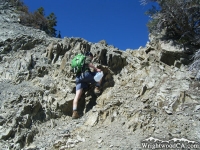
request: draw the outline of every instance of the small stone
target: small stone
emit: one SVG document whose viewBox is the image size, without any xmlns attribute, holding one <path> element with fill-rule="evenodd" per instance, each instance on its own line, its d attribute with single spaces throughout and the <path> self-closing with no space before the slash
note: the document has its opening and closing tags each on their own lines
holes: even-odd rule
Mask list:
<svg viewBox="0 0 200 150">
<path fill-rule="evenodd" d="M 110 145 L 109 148 L 112 148 L 113 146 L 114 145 Z"/>
<path fill-rule="evenodd" d="M 68 149 L 68 146 L 62 146 L 58 149 L 60 150 L 64 150 Z"/>
<path fill-rule="evenodd" d="M 71 144 L 70 146 L 71 148 L 75 147 L 75 144 Z"/>
<path fill-rule="evenodd" d="M 103 140 L 101 139 L 96 142 L 99 143 L 99 144 L 103 142 Z"/>
<path fill-rule="evenodd" d="M 194 111 L 194 112 L 198 112 L 196 111 L 200 110 L 200 105 L 196 105 Z"/>
<path fill-rule="evenodd" d="M 166 106 L 163 107 L 163 108 L 168 115 L 172 115 L 173 113 L 172 107 L 171 109 Z"/>
<path fill-rule="evenodd" d="M 78 134 L 77 136 L 77 140 L 81 142 L 85 142 L 85 138 L 81 138 Z"/>
<path fill-rule="evenodd" d="M 196 123 L 192 123 L 194 124 L 192 125 L 196 127 L 198 125 Z"/>
</svg>

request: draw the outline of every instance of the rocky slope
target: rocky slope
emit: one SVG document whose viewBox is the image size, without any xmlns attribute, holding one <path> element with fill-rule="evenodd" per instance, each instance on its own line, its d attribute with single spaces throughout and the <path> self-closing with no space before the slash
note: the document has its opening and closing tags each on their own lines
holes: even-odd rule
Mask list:
<svg viewBox="0 0 200 150">
<path fill-rule="evenodd" d="M 62 39 L 52 38 L 48 36 L 42 31 L 20 25 L 15 8 L 6 3 L 0 2 L 0 79 L 0 145 L 1 149 L 24 149 L 28 150 L 43 149 L 43 150 L 72 149 L 143 149 L 141 143 L 145 139 L 152 137 L 167 140 L 174 138 L 184 138 L 196 141 L 200 141 L 200 127 L 199 123 L 200 117 L 199 111 L 200 107 L 200 83 L 195 80 L 195 75 L 188 71 L 188 67 L 189 61 L 192 56 L 185 52 L 182 47 L 174 45 L 174 42 L 164 42 L 150 35 L 150 41 L 143 49 L 142 47 L 137 50 L 131 50 L 121 51 L 113 46 L 107 45 L 105 41 L 101 41 L 98 43 L 92 43 L 80 38 L 66 38 Z M 92 88 L 85 92 L 80 101 L 79 108 L 82 118 L 75 120 L 71 120 L 72 108 L 72 102 L 75 95 L 75 83 L 73 75 L 70 72 L 70 61 L 74 55 L 85 50 L 90 50 L 95 56 L 94 64 L 103 70 L 104 74 L 102 85 L 102 93 L 98 98 L 94 94 Z"/>
</svg>

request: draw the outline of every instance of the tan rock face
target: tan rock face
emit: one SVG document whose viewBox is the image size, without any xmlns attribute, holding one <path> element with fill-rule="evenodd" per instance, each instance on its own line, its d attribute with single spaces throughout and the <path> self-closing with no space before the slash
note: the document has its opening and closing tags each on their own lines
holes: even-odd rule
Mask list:
<svg viewBox="0 0 200 150">
<path fill-rule="evenodd" d="M 1 22 L 0 29 L 0 64 L 0 146 L 3 150 L 7 148 L 14 149 L 40 149 L 44 148 L 49 149 L 94 149 L 98 148 L 107 149 L 111 148 L 116 149 L 133 149 L 141 147 L 141 141 L 149 137 L 169 139 L 174 137 L 179 138 L 189 138 L 198 141 L 200 140 L 199 127 L 199 115 L 200 85 L 188 70 L 184 60 L 192 56 L 185 54 L 181 47 L 175 46 L 170 43 L 164 43 L 151 37 L 151 41 L 143 48 L 141 47 L 137 50 L 130 50 L 122 51 L 112 46 L 106 44 L 105 39 L 97 43 L 91 43 L 81 38 L 69 38 L 59 39 L 48 37 L 44 32 L 27 27 L 22 26 L 10 18 L 10 22 Z M 94 94 L 92 85 L 81 97 L 78 108 L 82 117 L 76 121 L 71 119 L 73 99 L 75 95 L 75 83 L 74 76 L 70 71 L 70 60 L 78 53 L 90 50 L 95 55 L 94 64 L 101 69 L 104 73 L 102 84 L 102 94 L 98 97 Z M 6 7 L 8 9 L 1 11 L 1 15 L 9 18 L 9 14 L 13 13 L 12 8 Z"/>
</svg>

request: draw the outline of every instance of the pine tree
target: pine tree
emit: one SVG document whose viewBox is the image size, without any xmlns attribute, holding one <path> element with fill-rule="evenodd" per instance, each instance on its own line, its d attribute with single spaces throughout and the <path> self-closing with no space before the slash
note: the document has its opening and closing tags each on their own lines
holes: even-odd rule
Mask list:
<svg viewBox="0 0 200 150">
<path fill-rule="evenodd" d="M 43 16 L 45 16 L 44 9 L 45 8 L 41 7 L 37 9 L 37 12 Z"/>
<path fill-rule="evenodd" d="M 23 0 L 5 0 L 3 1 L 7 1 L 12 5 L 17 7 L 17 10 L 21 11 L 20 16 L 20 23 L 24 25 L 33 27 L 44 31 L 49 35 L 53 37 L 56 37 L 56 35 L 60 37 L 61 37 L 60 32 L 59 30 L 59 35 L 56 34 L 56 30 L 55 28 L 57 24 L 57 19 L 54 13 L 51 13 L 49 16 L 45 17 L 45 11 L 43 7 L 38 8 L 34 13 L 30 13 L 28 10 L 28 7 L 21 1 Z"/>
<path fill-rule="evenodd" d="M 59 30 L 59 34 L 58 32 L 57 38 L 61 38 L 61 34 Z"/>
<path fill-rule="evenodd" d="M 47 19 L 45 17 L 44 8 L 42 7 L 38 8 L 34 13 L 34 15 L 33 13 L 35 27 L 41 30 L 46 31 L 47 31 L 47 27 L 48 29 L 47 24 Z"/>
<path fill-rule="evenodd" d="M 54 28 L 57 24 L 57 20 L 55 19 L 57 19 L 54 13 L 52 13 L 48 16 L 47 17 L 47 22 L 48 30 L 48 34 L 53 37 L 56 37 L 56 29 Z"/>
</svg>

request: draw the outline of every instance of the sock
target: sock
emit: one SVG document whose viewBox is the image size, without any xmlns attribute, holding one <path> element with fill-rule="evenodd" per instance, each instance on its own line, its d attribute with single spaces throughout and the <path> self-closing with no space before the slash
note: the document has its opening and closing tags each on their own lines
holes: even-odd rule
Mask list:
<svg viewBox="0 0 200 150">
<path fill-rule="evenodd" d="M 73 107 L 73 111 L 77 111 L 77 107 Z"/>
</svg>

